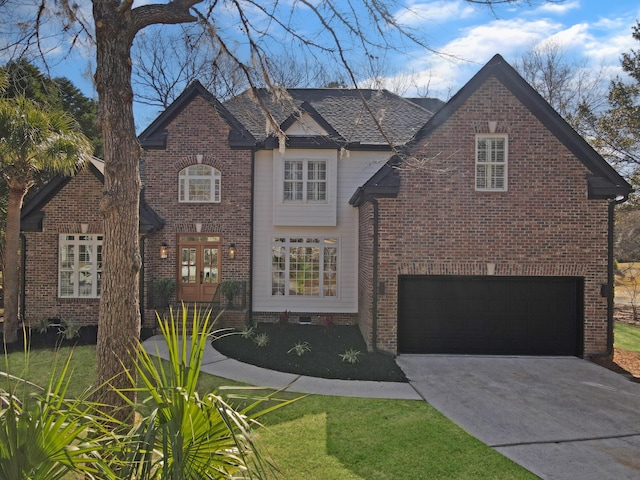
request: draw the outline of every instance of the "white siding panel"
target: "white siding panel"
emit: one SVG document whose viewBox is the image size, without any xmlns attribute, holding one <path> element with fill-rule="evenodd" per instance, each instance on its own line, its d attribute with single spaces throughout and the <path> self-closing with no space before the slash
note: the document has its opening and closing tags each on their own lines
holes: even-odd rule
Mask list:
<svg viewBox="0 0 640 480">
<path fill-rule="evenodd" d="M 379 169 L 390 156 L 386 152 L 348 152 L 337 159 L 336 226 L 308 226 L 302 216 L 300 225 L 275 226 L 273 217 L 276 191 L 274 187 L 274 155 L 272 151 L 261 151 L 256 153 L 256 175 L 254 217 L 254 272 L 253 311 L 278 312 L 286 310 L 302 312 L 335 313 L 356 313 L 358 308 L 358 210 L 350 205 L 349 200 L 358 187 L 362 185 Z M 325 298 L 278 296 L 271 296 L 271 246 L 273 237 L 314 237 L 312 236 L 333 237 L 339 238 L 338 279 L 338 296 Z"/>
</svg>

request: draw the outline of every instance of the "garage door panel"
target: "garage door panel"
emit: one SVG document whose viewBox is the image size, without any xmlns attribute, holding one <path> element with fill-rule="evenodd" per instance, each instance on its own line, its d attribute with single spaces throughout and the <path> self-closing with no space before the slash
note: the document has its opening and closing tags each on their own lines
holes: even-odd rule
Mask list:
<svg viewBox="0 0 640 480">
<path fill-rule="evenodd" d="M 531 355 L 579 355 L 581 349 L 582 297 L 582 279 L 570 277 L 473 277 L 414 276 L 400 278 L 398 305 L 398 343 L 400 353 L 526 354 Z"/>
</svg>

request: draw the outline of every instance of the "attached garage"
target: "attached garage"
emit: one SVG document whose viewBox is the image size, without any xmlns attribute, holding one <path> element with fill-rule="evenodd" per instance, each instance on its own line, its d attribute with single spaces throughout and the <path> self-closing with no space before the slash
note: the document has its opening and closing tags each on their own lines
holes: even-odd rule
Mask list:
<svg viewBox="0 0 640 480">
<path fill-rule="evenodd" d="M 583 295 L 583 279 L 572 277 L 514 277 L 492 276 L 401 276 L 399 280 L 398 301 L 398 353 L 517 355 L 582 355 Z"/>
</svg>

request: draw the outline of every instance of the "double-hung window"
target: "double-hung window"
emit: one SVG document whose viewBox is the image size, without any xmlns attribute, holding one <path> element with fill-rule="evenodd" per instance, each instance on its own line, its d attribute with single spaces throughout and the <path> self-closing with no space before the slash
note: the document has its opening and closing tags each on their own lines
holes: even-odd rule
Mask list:
<svg viewBox="0 0 640 480">
<path fill-rule="evenodd" d="M 337 272 L 338 242 L 336 238 L 314 238 L 274 238 L 272 242 L 272 295 L 297 296 L 330 297 L 337 297 Z"/>
<path fill-rule="evenodd" d="M 179 201 L 186 203 L 220 203 L 221 173 L 216 169 L 207 165 L 198 164 L 191 166 L 185 168 L 179 172 Z"/>
<path fill-rule="evenodd" d="M 71 234 L 62 234 L 59 238 L 59 297 L 76 298 L 96 298 L 100 296 L 101 288 L 103 235 Z"/>
<path fill-rule="evenodd" d="M 327 162 L 323 160 L 298 159 L 296 160 L 285 160 L 284 167 L 283 200 L 286 202 L 309 202 L 323 203 L 327 201 Z"/>
<path fill-rule="evenodd" d="M 506 135 L 478 135 L 476 138 L 476 190 L 481 191 L 507 191 L 507 168 L 508 146 L 508 139 Z"/>
</svg>

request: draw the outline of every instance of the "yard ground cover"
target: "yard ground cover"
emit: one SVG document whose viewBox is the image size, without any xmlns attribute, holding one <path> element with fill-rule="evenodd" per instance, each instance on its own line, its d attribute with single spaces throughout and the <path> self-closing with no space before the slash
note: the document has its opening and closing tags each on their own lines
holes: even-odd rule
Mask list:
<svg viewBox="0 0 640 480">
<path fill-rule="evenodd" d="M 627 350 L 640 353 L 640 328 L 618 322 L 616 322 L 614 329 L 614 344 L 616 348 Z"/>
<path fill-rule="evenodd" d="M 282 472 L 279 478 L 350 479 L 380 479 L 415 478 L 532 479 L 536 477 L 467 434 L 424 402 L 329 397 L 312 395 L 301 399 L 288 407 L 271 413 L 262 419 L 267 428 L 259 430 L 258 440 Z M 79 346 L 74 349 L 71 366 L 74 371 L 71 394 L 78 394 L 88 387 L 95 377 L 95 346 Z M 65 348 L 56 353 L 53 349 L 34 349 L 29 356 L 28 378 L 35 381 L 46 382 L 56 355 L 60 361 L 68 355 L 69 349 Z M 2 370 L 8 363 L 11 374 L 25 373 L 25 356 L 21 351 L 5 355 Z M 204 393 L 235 382 L 202 374 L 200 390 Z"/>
</svg>

